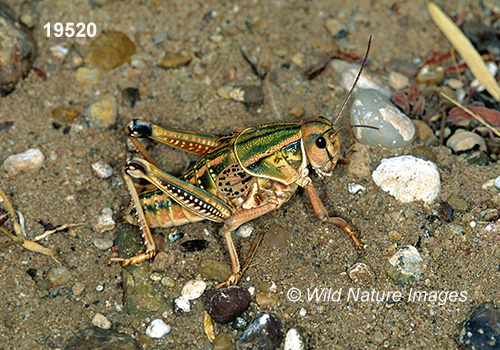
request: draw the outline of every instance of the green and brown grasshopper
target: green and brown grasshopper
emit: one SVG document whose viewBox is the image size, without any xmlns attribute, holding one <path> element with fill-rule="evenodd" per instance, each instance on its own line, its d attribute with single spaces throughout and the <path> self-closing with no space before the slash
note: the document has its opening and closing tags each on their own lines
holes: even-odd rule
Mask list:
<svg viewBox="0 0 500 350">
<path fill-rule="evenodd" d="M 279 208 L 290 199 L 299 186 L 306 189 L 315 213 L 321 221 L 339 226 L 352 238 L 357 249 L 361 250 L 363 246 L 358 240 L 352 226 L 339 217 L 330 217 L 317 194 L 309 175 L 309 165 L 319 177 L 330 176 L 337 162 L 342 159 L 340 152 L 339 130 L 325 117 L 316 117 L 301 122 L 273 123 L 247 129 L 222 138 L 207 134 L 162 127 L 140 120 L 133 120 L 127 127 L 129 137 L 143 157 L 133 157 L 125 165 L 124 177 L 131 194 L 137 218 L 133 218 L 142 228 L 146 251 L 131 258 L 109 258 L 107 262 L 120 262 L 124 265 L 139 263 L 154 256 L 157 250 L 150 231 L 152 227 L 171 227 L 206 220 L 223 223 L 223 233 L 231 259 L 232 273 L 226 282 L 220 285 L 233 285 L 237 283 L 252 259 L 261 237 L 256 239 L 242 267 L 231 234 L 241 225 Z M 199 155 L 199 159 L 180 179 L 161 170 L 138 139 L 146 137 L 187 152 Z M 151 189 L 138 193 L 132 179 L 143 179 L 152 184 Z M 366 55 L 359 73 L 335 121 L 340 117 L 366 62 Z"/>
</svg>

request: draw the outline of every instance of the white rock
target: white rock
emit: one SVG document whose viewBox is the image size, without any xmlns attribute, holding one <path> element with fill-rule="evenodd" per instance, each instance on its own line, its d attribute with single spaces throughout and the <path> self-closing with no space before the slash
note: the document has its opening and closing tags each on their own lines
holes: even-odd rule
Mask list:
<svg viewBox="0 0 500 350">
<path fill-rule="evenodd" d="M 92 162 L 91 166 L 94 171 L 99 178 L 103 178 L 104 179 L 108 178 L 112 176 L 114 172 L 112 167 L 107 163 L 103 161 L 98 161 L 93 163 Z"/>
<path fill-rule="evenodd" d="M 97 312 L 93 318 L 92 323 L 92 324 L 102 329 L 110 329 L 111 327 L 111 322 L 102 314 L 98 313 Z"/>
<path fill-rule="evenodd" d="M 470 150 L 476 147 L 480 147 L 478 149 L 486 152 L 487 148 L 486 143 L 483 138 L 475 133 L 469 131 L 461 130 L 457 130 L 448 140 L 446 143 L 446 146 L 452 149 L 456 153 Z"/>
<path fill-rule="evenodd" d="M 364 190 L 365 188 L 365 187 L 359 184 L 355 183 L 348 183 L 348 190 L 351 194 L 355 194 Z"/>
<path fill-rule="evenodd" d="M 410 156 L 400 156 L 392 158 L 383 159 L 379 166 L 373 171 L 372 176 L 373 180 L 381 189 L 395 197 L 398 200 L 402 202 L 409 202 L 422 200 L 428 204 L 433 202 L 437 197 L 440 191 L 440 178 L 438 170 L 436 166 L 433 162 Z"/>
<path fill-rule="evenodd" d="M 295 328 L 291 328 L 287 333 L 285 339 L 284 349 L 287 350 L 304 350 L 306 345 L 306 343 L 304 337 L 299 330 Z"/>
<path fill-rule="evenodd" d="M 3 163 L 3 167 L 7 172 L 10 176 L 14 176 L 21 172 L 28 171 L 38 171 L 42 166 L 45 158 L 43 154 L 40 149 L 36 148 L 34 149 L 30 149 L 22 153 L 14 154 L 7 157 Z"/>
<path fill-rule="evenodd" d="M 106 214 L 101 214 L 93 217 L 90 222 L 91 226 L 96 232 L 101 233 L 112 230 L 115 228 L 115 221 L 114 221 L 111 213 L 104 213 Z"/>
<path fill-rule="evenodd" d="M 183 313 L 189 312 L 191 309 L 189 300 L 182 296 L 178 297 L 179 298 L 174 299 L 175 309 Z"/>
<path fill-rule="evenodd" d="M 350 120 L 353 125 L 366 125 L 376 127 L 377 129 L 358 127 L 353 129 L 354 135 L 359 142 L 367 145 L 376 146 L 381 146 L 388 149 L 400 148 L 411 144 L 416 134 L 416 127 L 408 117 L 393 105 L 391 101 L 376 90 L 367 89 L 359 91 L 355 94 L 350 115 Z"/>
<path fill-rule="evenodd" d="M 499 190 L 500 190 L 500 176 L 496 178 L 495 177 L 494 184 L 495 188 Z"/>
<path fill-rule="evenodd" d="M 253 224 L 249 223 L 247 223 L 242 225 L 237 229 L 236 234 L 236 235 L 243 238 L 247 238 L 251 235 L 254 230 L 254 228 Z"/>
<path fill-rule="evenodd" d="M 165 323 L 163 320 L 159 319 L 154 319 L 149 325 L 146 330 L 146 335 L 152 338 L 160 339 L 171 331 L 171 326 Z"/>
<path fill-rule="evenodd" d="M 200 280 L 189 280 L 183 287 L 181 292 L 181 296 L 186 299 L 189 300 L 193 300 L 199 298 L 203 293 L 206 288 L 206 284 L 204 281 Z"/>
</svg>

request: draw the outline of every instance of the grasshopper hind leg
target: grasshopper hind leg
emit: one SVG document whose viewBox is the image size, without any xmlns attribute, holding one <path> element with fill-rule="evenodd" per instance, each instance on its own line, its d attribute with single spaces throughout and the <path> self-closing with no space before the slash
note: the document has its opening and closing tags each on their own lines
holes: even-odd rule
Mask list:
<svg viewBox="0 0 500 350">
<path fill-rule="evenodd" d="M 122 263 L 123 266 L 138 264 L 139 263 L 152 258 L 156 255 L 157 251 L 156 246 L 149 227 L 146 221 L 145 215 L 136 189 L 131 177 L 131 176 L 124 172 L 124 179 L 132 198 L 132 203 L 135 208 L 138 222 L 142 233 L 146 250 L 145 252 L 129 258 L 112 257 L 106 260 L 106 264 L 110 264 L 116 262 Z"/>
</svg>

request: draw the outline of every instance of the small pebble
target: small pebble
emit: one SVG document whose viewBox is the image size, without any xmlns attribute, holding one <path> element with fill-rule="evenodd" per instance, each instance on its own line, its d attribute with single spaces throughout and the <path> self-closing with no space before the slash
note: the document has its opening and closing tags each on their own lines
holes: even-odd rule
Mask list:
<svg viewBox="0 0 500 350">
<path fill-rule="evenodd" d="M 97 84 L 100 80 L 101 76 L 101 72 L 98 68 L 80 67 L 79 67 L 76 72 L 75 77 L 76 81 L 82 84 L 93 85 Z"/>
<path fill-rule="evenodd" d="M 464 84 L 461 80 L 453 78 L 449 79 L 447 79 L 446 84 L 450 87 L 455 90 L 462 88 L 463 88 Z"/>
<path fill-rule="evenodd" d="M 100 250 L 105 251 L 109 249 L 114 245 L 113 240 L 106 238 L 100 238 L 94 237 L 92 240 L 93 244 Z"/>
<path fill-rule="evenodd" d="M 432 203 L 438 196 L 441 187 L 439 173 L 435 164 L 431 162 L 412 156 L 400 156 L 391 158 L 383 159 L 378 167 L 373 171 L 372 176 L 375 183 L 384 191 L 395 197 L 398 200 L 403 203 L 421 200 L 428 204 Z"/>
<path fill-rule="evenodd" d="M 387 275 L 392 278 L 396 285 L 401 286 L 411 283 L 417 283 L 420 281 L 425 265 L 417 249 L 413 246 L 409 245 L 401 248 L 392 256 L 387 261 L 384 267 Z"/>
<path fill-rule="evenodd" d="M 235 350 L 245 350 L 254 349 L 271 350 L 278 349 L 283 340 L 282 325 L 281 320 L 275 315 L 269 313 L 265 313 L 257 316 L 251 321 L 249 325 L 237 340 L 235 344 Z"/>
<path fill-rule="evenodd" d="M 360 142 L 367 145 L 376 146 L 381 146 L 388 149 L 391 149 L 404 147 L 412 143 L 416 133 L 415 127 L 411 120 L 390 102 L 391 101 L 375 90 L 360 90 L 355 95 L 351 110 L 350 118 L 352 125 L 367 125 L 377 127 L 379 130 L 361 127 L 353 128 L 355 138 Z"/>
<path fill-rule="evenodd" d="M 200 274 L 202 278 L 210 280 L 221 281 L 226 281 L 231 273 L 231 268 L 228 264 L 220 262 L 215 260 L 209 259 L 203 259 L 200 264 Z"/>
<path fill-rule="evenodd" d="M 64 123 L 70 123 L 74 121 L 78 116 L 80 112 L 80 111 L 77 110 L 73 108 L 67 107 L 59 107 L 52 110 L 52 115 L 53 119 L 55 122 Z"/>
<path fill-rule="evenodd" d="M 460 334 L 460 344 L 467 350 L 496 350 L 500 349 L 500 310 L 491 303 L 483 303 L 476 307 L 465 323 Z"/>
<path fill-rule="evenodd" d="M 136 350 L 141 348 L 138 342 L 129 335 L 124 334 L 102 329 L 97 327 L 88 327 L 90 328 L 81 329 L 72 337 L 67 342 L 64 348 L 65 350 L 72 349 L 78 349 L 82 350 L 87 349 L 107 349 Z"/>
<path fill-rule="evenodd" d="M 304 114 L 304 109 L 302 105 L 299 105 L 294 107 L 288 111 L 288 114 L 295 117 L 296 118 L 301 118 Z"/>
<path fill-rule="evenodd" d="M 126 34 L 116 31 L 107 31 L 100 35 L 91 43 L 89 51 L 84 60 L 85 64 L 91 67 L 97 67 L 105 71 L 112 69 L 126 63 L 130 63 L 131 56 L 136 53 L 136 49 L 134 43 L 130 40 Z"/>
<path fill-rule="evenodd" d="M 434 138 L 435 138 L 435 136 L 432 130 L 428 125 L 427 123 L 421 120 L 417 120 L 413 119 L 412 121 L 416 128 L 416 132 L 417 138 L 427 143 L 429 139 Z"/>
<path fill-rule="evenodd" d="M 86 107 L 84 111 L 83 110 L 83 115 L 90 124 L 96 127 L 101 128 L 108 128 L 113 126 L 116 122 L 117 115 L 118 111 L 118 104 L 116 99 L 111 93 L 106 93 L 106 94 L 94 97 Z"/>
<path fill-rule="evenodd" d="M 348 274 L 351 279 L 356 283 L 366 286 L 372 286 L 375 281 L 374 274 L 369 266 L 363 263 L 358 262 L 349 269 Z"/>
<path fill-rule="evenodd" d="M 347 91 L 351 90 L 352 85 L 355 80 L 360 68 L 360 65 L 356 63 L 351 63 L 338 59 L 331 60 L 330 66 L 341 76 L 341 83 L 343 88 Z M 364 89 L 372 89 L 377 91 L 384 96 L 388 98 L 392 97 L 392 89 L 388 86 L 378 77 L 368 72 L 364 71 L 360 77 L 356 86 L 355 93 L 359 92 Z"/>
<path fill-rule="evenodd" d="M 354 194 L 361 192 L 365 190 L 365 187 L 359 184 L 355 183 L 348 183 L 348 189 L 349 193 Z"/>
<path fill-rule="evenodd" d="M 43 154 L 40 149 L 36 148 L 34 149 L 30 149 L 22 153 L 11 155 L 4 160 L 3 164 L 3 168 L 10 176 L 14 176 L 22 172 L 26 172 L 31 171 L 35 172 L 39 170 L 42 166 L 45 159 Z"/>
<path fill-rule="evenodd" d="M 99 178 L 105 179 L 110 178 L 113 174 L 114 172 L 112 167 L 107 163 L 103 161 L 99 161 L 92 163 L 91 166 L 95 173 Z"/>
<path fill-rule="evenodd" d="M 420 146 L 415 148 L 414 148 L 411 153 L 412 155 L 423 158 L 424 160 L 428 160 L 433 162 L 436 163 L 437 159 L 437 157 L 431 147 L 425 146 Z"/>
<path fill-rule="evenodd" d="M 233 348 L 233 342 L 231 338 L 228 334 L 224 333 L 219 333 L 214 340 L 212 344 L 212 350 L 232 350 Z"/>
<path fill-rule="evenodd" d="M 161 280 L 161 284 L 169 288 L 171 288 L 175 287 L 175 282 L 172 278 L 167 276 L 168 277 L 163 277 Z"/>
<path fill-rule="evenodd" d="M 390 231 L 388 234 L 388 236 L 391 240 L 396 241 L 402 240 L 401 239 L 402 237 L 400 233 L 396 231 Z"/>
<path fill-rule="evenodd" d="M 101 233 L 112 230 L 115 228 L 115 222 L 111 213 L 104 213 L 106 214 L 102 214 L 94 216 L 90 221 L 91 226 L 95 232 L 100 233 Z"/>
<path fill-rule="evenodd" d="M 186 313 L 190 311 L 191 309 L 190 303 L 188 299 L 182 296 L 179 297 L 174 299 L 174 301 L 175 311 L 178 313 Z"/>
<path fill-rule="evenodd" d="M 163 320 L 159 319 L 154 319 L 148 326 L 146 330 L 146 335 L 150 337 L 151 338 L 159 339 L 170 333 L 171 329 L 171 326 L 165 323 Z"/>
<path fill-rule="evenodd" d="M 161 67 L 166 69 L 173 68 L 188 64 L 194 57 L 191 53 L 182 52 L 179 52 L 175 53 L 167 53 L 164 57 L 159 60 L 158 65 Z"/>
<path fill-rule="evenodd" d="M 461 212 L 467 212 L 468 210 L 468 205 L 466 200 L 458 194 L 457 195 L 456 193 L 451 195 L 447 202 L 453 209 L 453 210 Z"/>
<path fill-rule="evenodd" d="M 289 329 L 285 337 L 284 346 L 284 350 L 303 350 L 307 349 L 307 343 L 305 333 L 305 332 L 301 327 L 295 328 L 296 327 Z"/>
<path fill-rule="evenodd" d="M 175 256 L 172 254 L 168 254 L 164 251 L 160 251 L 155 257 L 155 258 L 151 266 L 151 270 L 154 271 L 166 271 L 169 267 L 175 263 Z"/>
<path fill-rule="evenodd" d="M 233 87 L 229 85 L 224 85 L 226 86 L 219 87 L 217 90 L 217 95 L 222 98 L 224 99 L 228 99 L 231 98 L 229 94 L 233 89 Z"/>
<path fill-rule="evenodd" d="M 270 292 L 259 292 L 256 296 L 256 301 L 259 306 L 264 309 L 265 308 L 271 308 L 275 306 L 278 302 L 279 299 L 276 293 Z"/>
<path fill-rule="evenodd" d="M 247 223 L 242 225 L 236 230 L 236 235 L 243 238 L 248 238 L 253 233 L 254 229 L 254 225 L 251 223 Z"/>
<path fill-rule="evenodd" d="M 389 83 L 392 88 L 397 91 L 405 88 L 409 86 L 410 84 L 410 79 L 405 75 L 396 71 L 392 70 L 389 74 Z"/>
<path fill-rule="evenodd" d="M 85 284 L 81 282 L 75 282 L 75 283 L 72 288 L 72 293 L 74 297 L 77 297 L 81 295 L 85 289 Z"/>
<path fill-rule="evenodd" d="M 417 74 L 416 79 L 418 83 L 424 84 L 436 84 L 440 82 L 444 77 L 444 71 L 443 67 L 430 64 L 422 67 Z"/>
<path fill-rule="evenodd" d="M 100 313 L 96 313 L 93 318 L 92 320 L 92 324 L 102 329 L 110 329 L 111 327 L 111 323 L 104 315 Z"/>
<path fill-rule="evenodd" d="M 466 156 L 467 162 L 472 165 L 487 166 L 489 163 L 491 159 L 485 151 L 481 151 L 481 150 L 477 151 L 471 150 L 473 151 L 468 152 Z"/>
<path fill-rule="evenodd" d="M 304 54 L 302 53 L 298 53 L 293 56 L 292 55 L 291 62 L 294 64 L 299 67 L 303 67 L 302 66 L 304 62 Z"/>
<path fill-rule="evenodd" d="M 97 292 L 101 292 L 104 291 L 104 285 L 100 284 L 96 286 L 96 290 Z"/>
<path fill-rule="evenodd" d="M 486 151 L 487 149 L 486 143 L 482 137 L 475 133 L 463 130 L 464 129 L 459 129 L 446 141 L 446 146 L 452 149 L 456 153 L 462 152 L 474 149 L 478 150 Z"/>
<path fill-rule="evenodd" d="M 494 184 L 495 188 L 498 190 L 500 190 L 500 176 L 496 178 L 495 177 Z"/>
<path fill-rule="evenodd" d="M 69 50 L 61 45 L 57 44 L 49 47 L 49 50 L 54 57 L 62 60 L 63 59 L 66 57 L 69 52 Z"/>
<path fill-rule="evenodd" d="M 265 235 L 262 242 L 263 246 L 267 246 L 274 249 L 278 249 L 286 247 L 289 243 L 291 239 L 291 231 L 282 227 L 277 224 L 272 224 L 268 231 Z"/>
<path fill-rule="evenodd" d="M 214 321 L 224 324 L 234 321 L 239 316 L 249 307 L 251 296 L 247 289 L 237 286 L 231 286 L 218 289 L 209 290 L 206 294 L 205 301 L 205 307 L 208 312 Z"/>
<path fill-rule="evenodd" d="M 302 317 L 305 317 L 307 315 L 307 311 L 306 309 L 302 307 L 299 311 L 299 315 Z"/>
<path fill-rule="evenodd" d="M 368 178 L 371 174 L 371 158 L 367 146 L 360 143 L 354 143 L 348 150 L 347 152 L 350 153 L 349 159 L 348 170 L 358 177 L 360 179 Z"/>
<path fill-rule="evenodd" d="M 61 286 L 66 285 L 73 279 L 72 275 L 68 268 L 63 266 L 53 268 L 48 272 L 47 276 L 47 280 L 51 282 L 53 287 Z"/>
<path fill-rule="evenodd" d="M 205 290 L 207 286 L 205 282 L 201 280 L 189 280 L 183 287 L 180 295 L 188 300 L 193 300 L 197 299 L 202 295 Z"/>
<path fill-rule="evenodd" d="M 263 102 L 264 98 L 264 94 L 261 86 L 251 85 L 244 85 L 240 86 L 235 86 L 229 93 L 229 97 L 236 101 L 241 102 L 247 104 L 255 104 Z"/>
<path fill-rule="evenodd" d="M 346 29 L 346 25 L 338 20 L 334 18 L 328 18 L 325 22 L 325 26 L 328 31 L 334 38 L 338 38 L 339 34 L 340 33 L 341 33 Z"/>
<path fill-rule="evenodd" d="M 183 238 L 184 237 L 184 233 L 176 230 L 170 233 L 169 233 L 168 237 L 169 241 L 174 242 L 175 242 Z"/>
</svg>

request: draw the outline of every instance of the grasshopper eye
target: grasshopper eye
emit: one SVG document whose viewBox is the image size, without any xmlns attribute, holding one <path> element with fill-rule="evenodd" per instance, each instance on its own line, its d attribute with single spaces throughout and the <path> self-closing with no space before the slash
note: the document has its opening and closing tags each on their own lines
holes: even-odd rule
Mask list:
<svg viewBox="0 0 500 350">
<path fill-rule="evenodd" d="M 321 136 L 316 139 L 316 146 L 321 149 L 324 149 L 326 146 L 326 141 L 324 137 L 322 136 Z"/>
</svg>

